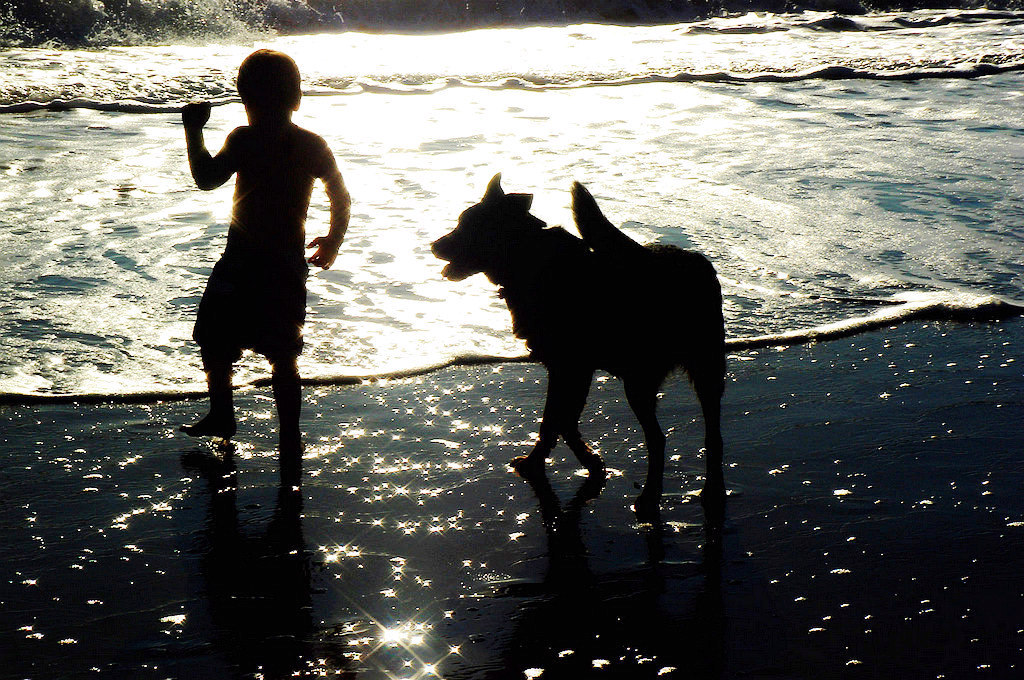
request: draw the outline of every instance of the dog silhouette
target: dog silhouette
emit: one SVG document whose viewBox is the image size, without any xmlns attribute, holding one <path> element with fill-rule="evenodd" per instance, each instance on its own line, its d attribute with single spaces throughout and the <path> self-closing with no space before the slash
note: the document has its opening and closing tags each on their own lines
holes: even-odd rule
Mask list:
<svg viewBox="0 0 1024 680">
<path fill-rule="evenodd" d="M 500 173 L 491 180 L 481 201 L 463 212 L 455 229 L 432 244 L 433 255 L 448 262 L 442 275 L 455 282 L 481 272 L 497 286 L 511 313 L 515 336 L 524 339 L 533 357 L 548 370 L 547 394 L 538 441 L 530 453 L 511 462 L 517 472 L 528 479 L 543 474 L 547 457 L 561 436 L 590 475 L 605 476 L 604 460 L 582 439 L 578 426 L 595 370 L 601 369 L 621 379 L 629 405 L 639 420 L 648 450 L 647 480 L 633 508 L 640 517 L 656 515 L 663 489 L 665 438 L 656 415 L 658 395 L 665 378 L 681 368 L 688 374 L 702 409 L 705 425 L 706 476 L 701 498 L 707 513 L 722 513 L 725 496 L 720 415 L 726 368 L 721 289 L 713 266 L 705 256 L 670 245 L 640 245 L 609 222 L 583 184 L 572 186 L 573 211 L 580 238 L 559 227 L 550 227 L 529 212 L 533 195 L 503 192 Z"/>
</svg>

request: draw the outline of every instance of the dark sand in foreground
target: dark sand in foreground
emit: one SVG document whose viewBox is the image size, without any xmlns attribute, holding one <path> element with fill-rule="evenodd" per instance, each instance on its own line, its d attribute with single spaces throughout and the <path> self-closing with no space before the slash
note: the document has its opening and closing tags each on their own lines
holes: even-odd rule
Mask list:
<svg viewBox="0 0 1024 680">
<path fill-rule="evenodd" d="M 549 468 L 550 489 L 535 488 L 506 471 L 506 461 L 527 450 L 542 400 L 543 369 L 529 364 L 447 369 L 415 379 L 350 387 L 307 389 L 304 422 L 307 446 L 301 502 L 279 498 L 272 400 L 267 389 L 241 393 L 239 443 L 231 466 L 217 461 L 213 448 L 174 432 L 203 408 L 196 401 L 153 405 L 10 407 L 0 409 L 0 440 L 3 444 L 0 626 L 1 678 L 232 678 L 236 677 L 485 678 L 908 678 L 1021 677 L 1024 660 L 1024 513 L 1022 321 L 995 324 L 913 324 L 830 343 L 733 355 L 724 413 L 729 504 L 721 544 L 707 541 L 700 505 L 702 423 L 691 391 L 682 378 L 667 384 L 659 417 L 670 432 L 667 490 L 659 526 L 637 526 L 629 508 L 645 465 L 641 438 L 615 379 L 595 383 L 582 428 L 613 469 L 607 485 L 595 499 L 561 446 Z"/>
</svg>

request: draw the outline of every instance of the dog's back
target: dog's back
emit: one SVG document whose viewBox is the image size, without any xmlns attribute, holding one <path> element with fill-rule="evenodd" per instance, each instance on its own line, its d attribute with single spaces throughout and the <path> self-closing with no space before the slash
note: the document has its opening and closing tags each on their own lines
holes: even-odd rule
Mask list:
<svg viewBox="0 0 1024 680">
<path fill-rule="evenodd" d="M 669 245 L 637 243 L 607 220 L 588 191 L 577 182 L 572 189 L 574 218 L 584 242 L 593 254 L 597 278 L 602 281 L 603 299 L 593 301 L 607 320 L 603 325 L 607 335 L 606 348 L 598 366 L 620 376 L 639 370 L 658 373 L 663 377 L 678 367 L 684 367 L 690 374 L 711 372 L 724 375 L 724 328 L 720 287 L 714 267 L 703 255 Z M 709 356 L 715 359 L 709 367 Z"/>
</svg>

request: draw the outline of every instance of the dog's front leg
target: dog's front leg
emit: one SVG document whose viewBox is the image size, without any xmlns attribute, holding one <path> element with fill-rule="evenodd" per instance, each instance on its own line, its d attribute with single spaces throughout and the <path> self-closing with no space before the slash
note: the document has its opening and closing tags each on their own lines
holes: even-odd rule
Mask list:
<svg viewBox="0 0 1024 680">
<path fill-rule="evenodd" d="M 521 476 L 528 478 L 542 474 L 547 459 L 558 440 L 558 436 L 563 436 L 579 459 L 592 473 L 599 472 L 603 475 L 604 469 L 603 460 L 584 443 L 578 429 L 578 421 L 585 405 L 593 373 L 591 369 L 562 366 L 550 366 L 549 370 L 547 394 L 538 441 L 530 454 L 515 459 L 511 464 Z"/>
<path fill-rule="evenodd" d="M 546 460 L 557 442 L 557 434 L 546 433 L 544 424 L 542 420 L 540 436 L 537 443 L 528 455 L 517 457 L 511 461 L 511 466 L 521 476 L 529 480 L 536 479 L 544 475 Z"/>
<path fill-rule="evenodd" d="M 549 373 L 548 393 L 541 422 L 538 441 L 528 455 L 515 458 L 510 464 L 520 476 L 530 480 L 543 476 L 547 459 L 557 442 L 558 432 L 554 424 L 556 418 L 554 412 L 557 399 L 553 398 L 556 382 Z"/>
</svg>

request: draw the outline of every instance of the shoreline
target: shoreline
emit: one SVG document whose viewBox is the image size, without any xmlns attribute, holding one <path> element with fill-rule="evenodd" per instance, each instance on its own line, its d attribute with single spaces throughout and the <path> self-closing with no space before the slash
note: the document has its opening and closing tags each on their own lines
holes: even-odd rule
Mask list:
<svg viewBox="0 0 1024 680">
<path fill-rule="evenodd" d="M 878 306 L 880 310 L 868 316 L 849 318 L 806 329 L 750 337 L 726 338 L 726 352 L 779 349 L 839 340 L 869 333 L 899 324 L 921 321 L 992 322 L 1015 319 L 1024 316 L 1024 305 L 994 296 L 952 296 L 936 295 L 913 301 L 896 301 L 865 299 L 850 299 L 842 301 Z M 318 375 L 301 377 L 303 387 L 337 386 L 342 387 L 413 378 L 455 367 L 528 363 L 536 363 L 530 354 L 500 355 L 465 353 L 432 363 L 389 370 L 335 375 Z M 202 399 L 207 397 L 205 387 L 198 386 L 189 388 L 115 393 L 97 392 L 53 393 L 0 392 L 0 405 L 23 406 L 54 404 L 129 404 Z M 234 384 L 236 390 L 271 386 L 271 377 L 258 377 Z"/>
</svg>

